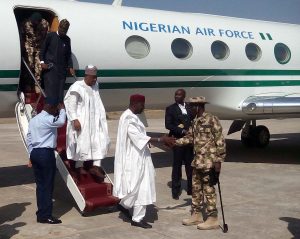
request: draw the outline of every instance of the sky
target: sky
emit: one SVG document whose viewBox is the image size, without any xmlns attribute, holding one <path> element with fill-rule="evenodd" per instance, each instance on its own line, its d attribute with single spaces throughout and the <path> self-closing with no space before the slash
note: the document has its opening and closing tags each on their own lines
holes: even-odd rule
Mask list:
<svg viewBox="0 0 300 239">
<path fill-rule="evenodd" d="M 128 6 L 175 11 L 188 12 L 193 12 L 227 16 L 263 20 L 299 24 L 300 24 L 300 0 L 123 0 L 123 5 Z M 78 0 L 84 2 L 94 2 L 98 3 L 111 4 L 113 0 Z"/>
</svg>

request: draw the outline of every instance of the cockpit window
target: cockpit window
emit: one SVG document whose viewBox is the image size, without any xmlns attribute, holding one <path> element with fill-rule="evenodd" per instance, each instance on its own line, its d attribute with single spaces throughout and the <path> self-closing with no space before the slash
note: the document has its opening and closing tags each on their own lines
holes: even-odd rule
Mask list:
<svg viewBox="0 0 300 239">
<path fill-rule="evenodd" d="M 178 38 L 174 40 L 173 41 L 171 45 L 171 49 L 174 56 L 180 59 L 186 59 L 190 58 L 193 52 L 193 48 L 190 42 L 182 38 Z"/>
<path fill-rule="evenodd" d="M 144 58 L 149 54 L 150 50 L 150 46 L 147 40 L 142 37 L 136 35 L 128 37 L 125 43 L 125 48 L 128 54 L 132 57 L 136 59 L 140 59 Z"/>
<path fill-rule="evenodd" d="M 261 57 L 262 53 L 261 48 L 257 45 L 253 43 L 248 43 L 246 46 L 245 50 L 247 58 L 251 61 L 258 61 Z"/>
<path fill-rule="evenodd" d="M 277 43 L 274 48 L 274 54 L 277 61 L 281 64 L 285 64 L 289 62 L 291 58 L 291 53 L 289 47 L 282 43 Z"/>
<path fill-rule="evenodd" d="M 228 48 L 227 44 L 221 41 L 216 41 L 212 43 L 211 48 L 212 55 L 217 59 L 220 60 L 224 60 L 228 58 L 230 53 L 229 46 Z"/>
</svg>

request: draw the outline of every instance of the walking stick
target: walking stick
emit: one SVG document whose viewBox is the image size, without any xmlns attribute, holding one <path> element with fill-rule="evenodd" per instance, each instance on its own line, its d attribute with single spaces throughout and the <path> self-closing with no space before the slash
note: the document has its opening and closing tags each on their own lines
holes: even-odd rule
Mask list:
<svg viewBox="0 0 300 239">
<path fill-rule="evenodd" d="M 227 233 L 228 229 L 228 226 L 225 222 L 225 220 L 223 206 L 221 192 L 220 182 L 218 178 L 218 187 L 220 199 L 221 207 L 223 222 L 223 232 L 226 233 Z"/>
</svg>

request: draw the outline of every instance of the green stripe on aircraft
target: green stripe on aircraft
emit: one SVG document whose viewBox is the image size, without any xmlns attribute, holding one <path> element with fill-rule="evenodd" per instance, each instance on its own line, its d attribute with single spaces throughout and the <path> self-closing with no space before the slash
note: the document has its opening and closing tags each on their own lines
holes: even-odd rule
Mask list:
<svg viewBox="0 0 300 239">
<path fill-rule="evenodd" d="M 152 77 L 175 76 L 234 76 L 238 75 L 243 76 L 282 76 L 286 75 L 289 76 L 300 75 L 300 70 L 264 70 L 234 69 L 132 69 L 110 70 L 105 69 L 103 70 L 99 70 L 98 75 L 100 77 Z M 3 78 L 19 78 L 20 70 L 0 70 L 0 81 L 2 77 Z M 75 74 L 79 77 L 84 77 L 84 70 L 77 70 Z"/>
<path fill-rule="evenodd" d="M 230 69 L 129 69 L 123 70 L 99 70 L 98 77 L 147 77 L 180 76 L 232 76 L 236 75 L 245 76 L 268 76 L 268 75 L 272 76 L 295 75 L 300 75 L 300 70 L 252 70 L 244 69 L 240 70 Z M 77 70 L 75 74 L 79 77 L 84 77 L 84 70 Z"/>
<path fill-rule="evenodd" d="M 103 82 L 99 84 L 100 89 L 127 89 L 150 88 L 163 88 L 196 87 L 254 87 L 259 87 L 294 86 L 300 86 L 300 80 L 274 80 L 262 81 L 255 80 L 253 81 L 183 81 L 161 82 Z M 18 86 L 17 84 L 9 84 L 5 85 L 0 85 L 0 91 L 16 91 Z M 66 91 L 69 88 L 71 84 L 66 84 L 65 87 Z"/>
<path fill-rule="evenodd" d="M 0 78 L 19 78 L 20 72 L 19 70 L 0 70 Z"/>
<path fill-rule="evenodd" d="M 100 89 L 123 89 L 144 88 L 163 88 L 196 87 L 260 87 L 283 86 L 300 86 L 300 80 L 288 81 L 282 80 L 277 80 L 275 81 L 190 81 L 156 82 L 129 82 L 107 83 L 103 83 L 105 82 L 99 84 Z"/>
</svg>

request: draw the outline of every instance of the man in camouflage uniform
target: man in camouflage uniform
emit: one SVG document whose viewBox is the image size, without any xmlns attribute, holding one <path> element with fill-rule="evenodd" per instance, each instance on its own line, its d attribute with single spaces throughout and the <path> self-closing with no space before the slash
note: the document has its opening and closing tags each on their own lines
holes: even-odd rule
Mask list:
<svg viewBox="0 0 300 239">
<path fill-rule="evenodd" d="M 225 161 L 226 149 L 225 140 L 222 133 L 222 127 L 217 117 L 209 113 L 205 113 L 205 105 L 207 102 L 204 97 L 195 97 L 190 99 L 190 104 L 193 113 L 197 117 L 192 121 L 192 125 L 189 129 L 189 133 L 181 139 L 177 139 L 175 145 L 181 145 L 194 144 L 194 158 L 192 162 L 193 171 L 192 180 L 192 194 L 191 217 L 182 221 L 183 225 L 194 225 L 198 224 L 197 228 L 201 230 L 214 229 L 219 228 L 218 217 L 218 212 L 216 206 L 217 197 L 214 186 L 216 183 L 216 179 L 219 175 L 221 168 L 221 162 Z M 205 205 L 205 211 L 207 218 L 205 222 L 203 222 L 203 211 Z"/>
<path fill-rule="evenodd" d="M 41 79 L 42 69 L 40 61 L 40 51 L 43 43 L 49 30 L 49 24 L 47 20 L 43 19 L 42 19 L 40 23 L 38 25 L 36 31 L 36 41 L 35 56 L 34 73 L 35 77 L 41 86 Z M 36 86 L 35 89 L 36 93 L 40 93 L 40 91 L 39 87 Z"/>
<path fill-rule="evenodd" d="M 25 51 L 25 59 L 31 71 L 34 75 L 38 82 L 40 83 L 41 77 L 41 68 L 40 64 L 39 55 L 41 45 L 45 38 L 49 28 L 49 24 L 46 20 L 42 18 L 41 14 L 35 11 L 31 16 L 22 23 L 21 30 L 23 46 Z M 33 81 L 27 80 L 26 84 L 31 87 Z M 35 88 L 37 93 L 41 92 L 37 86 Z M 26 78 L 30 76 L 28 75 Z"/>
</svg>

